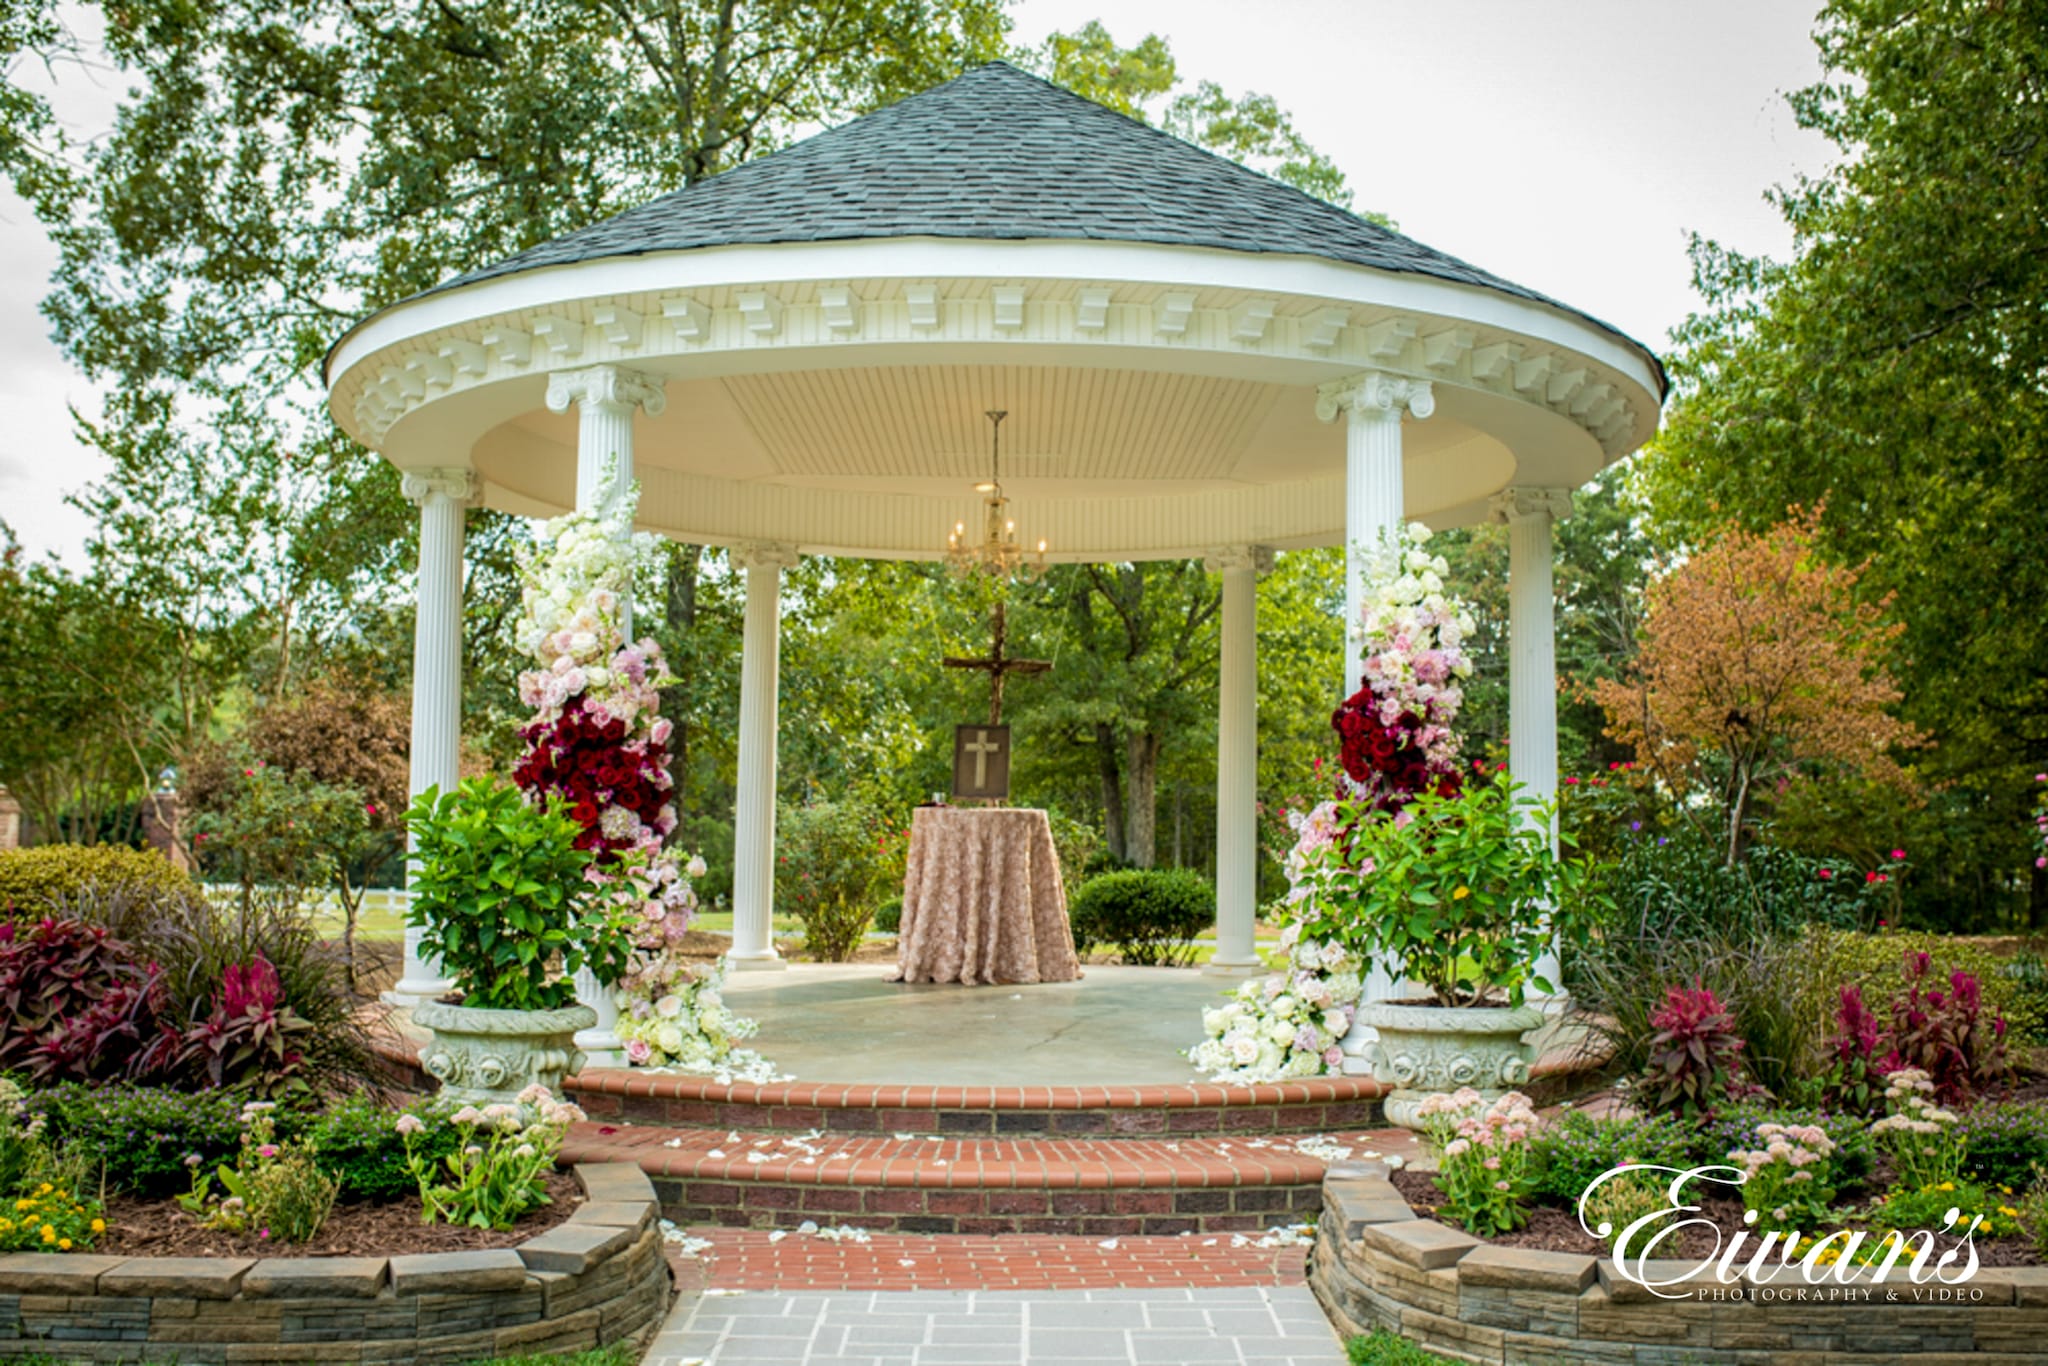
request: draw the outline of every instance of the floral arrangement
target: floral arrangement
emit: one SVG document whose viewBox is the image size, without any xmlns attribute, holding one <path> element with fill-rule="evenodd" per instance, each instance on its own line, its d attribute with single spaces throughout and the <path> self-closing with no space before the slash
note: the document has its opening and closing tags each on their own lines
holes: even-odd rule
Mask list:
<svg viewBox="0 0 2048 1366">
<path fill-rule="evenodd" d="M 678 818 L 669 797 L 668 744 L 673 725 L 659 714 L 659 688 L 672 681 L 658 644 L 650 638 L 630 643 L 624 634 L 633 574 L 642 550 L 630 527 L 638 498 L 635 490 L 604 513 L 577 512 L 546 524 L 540 552 L 523 566 L 522 611 L 514 642 L 538 666 L 519 675 L 520 700 L 536 712 L 519 733 L 528 747 L 513 776 L 531 801 L 558 795 L 584 831 L 577 844 L 596 855 L 589 877 L 608 889 L 615 909 L 639 921 L 639 939 L 645 948 L 680 939 L 698 904 L 680 854 L 663 846 Z"/>
<path fill-rule="evenodd" d="M 1222 1006 L 1203 1011 L 1206 1038 L 1185 1053 L 1201 1072 L 1216 1082 L 1250 1084 L 1315 1076 L 1340 1067 L 1343 1057 L 1339 1043 L 1348 1031 L 1362 986 L 1358 965 L 1340 943 L 1299 940 L 1299 924 L 1284 930 L 1282 943 L 1289 956 L 1288 972 L 1242 983 Z"/>
<path fill-rule="evenodd" d="M 1417 1114 L 1438 1154 L 1437 1184 L 1445 1199 L 1437 1214 L 1479 1236 L 1492 1236 L 1522 1227 L 1527 1221 L 1526 1203 L 1538 1188 L 1532 1138 L 1540 1123 L 1527 1096 L 1510 1091 L 1489 1102 L 1480 1092 L 1468 1086 L 1452 1093 L 1435 1093 L 1421 1101 Z"/>
<path fill-rule="evenodd" d="M 759 1054 L 736 1046 L 757 1032 L 757 1022 L 734 1014 L 723 1000 L 725 969 L 721 962 L 700 976 L 689 965 L 665 956 L 649 955 L 637 959 L 634 970 L 621 984 L 622 1011 L 614 1030 L 625 1043 L 625 1055 L 633 1065 L 715 1075 L 721 1082 L 733 1079 L 761 1082 L 785 1079 Z"/>
<path fill-rule="evenodd" d="M 1766 1122 L 1756 1129 L 1759 1148 L 1730 1150 L 1726 1159 L 1748 1175 L 1743 1191 L 1745 1209 L 1758 1213 L 1764 1230 L 1774 1228 L 1784 1231 L 1830 1222 L 1829 1205 L 1833 1198 L 1832 1165 L 1836 1145 L 1819 1125 Z"/>
<path fill-rule="evenodd" d="M 1461 779 L 1458 758 L 1461 742 L 1453 726 L 1463 700 L 1462 684 L 1474 671 L 1462 641 L 1476 629 L 1468 606 L 1445 593 L 1446 560 L 1425 549 L 1432 533 L 1420 523 L 1412 523 L 1367 552 L 1368 595 L 1355 635 L 1363 656 L 1363 686 L 1334 712 L 1332 722 L 1339 735 L 1342 772 L 1339 794 L 1381 811 L 1396 812 L 1421 792 L 1454 793 Z"/>
<path fill-rule="evenodd" d="M 440 1222 L 483 1229 L 509 1229 L 528 1211 L 551 1202 L 545 1186 L 569 1125 L 588 1118 L 578 1106 L 558 1099 L 538 1083 L 519 1093 L 514 1103 L 462 1107 L 442 1120 L 462 1137 L 458 1148 L 439 1162 L 422 1150 L 430 1119 L 413 1112 L 401 1115 L 395 1125 L 405 1145 L 407 1165 L 419 1185 L 423 1223 Z"/>
</svg>

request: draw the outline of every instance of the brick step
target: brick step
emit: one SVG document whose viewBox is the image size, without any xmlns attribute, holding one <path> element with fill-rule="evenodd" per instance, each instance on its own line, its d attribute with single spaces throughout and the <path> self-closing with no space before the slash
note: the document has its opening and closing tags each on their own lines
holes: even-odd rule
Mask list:
<svg viewBox="0 0 2048 1366">
<path fill-rule="evenodd" d="M 885 1136 L 658 1128 L 590 1123 L 571 1130 L 564 1160 L 635 1162 L 652 1178 L 666 1215 L 677 1223 L 794 1229 L 806 1221 L 916 1234 L 1050 1233 L 1095 1236 L 1253 1231 L 1302 1218 L 1319 1207 L 1325 1157 L 1347 1148 L 1351 1158 L 1412 1150 L 1412 1137 L 1398 1131 L 1352 1132 L 1312 1141 L 1282 1137 L 1155 1139 L 983 1139 L 894 1134 Z"/>
<path fill-rule="evenodd" d="M 798 1081 L 761 1084 L 631 1070 L 589 1069 L 564 1084 L 592 1118 L 681 1127 L 780 1133 L 917 1134 L 953 1137 L 1025 1137 L 1152 1138 L 1209 1135 L 1306 1135 L 1370 1128 L 1379 1121 L 1382 1086 L 1369 1077 L 1332 1077 L 1256 1086 L 1182 1085 L 1044 1087 L 875 1085 Z"/>
</svg>

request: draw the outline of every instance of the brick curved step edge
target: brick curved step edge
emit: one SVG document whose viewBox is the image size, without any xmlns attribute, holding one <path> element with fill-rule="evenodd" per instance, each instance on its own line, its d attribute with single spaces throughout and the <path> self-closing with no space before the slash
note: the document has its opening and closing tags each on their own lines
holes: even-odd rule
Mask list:
<svg viewBox="0 0 2048 1366">
<path fill-rule="evenodd" d="M 806 1221 L 910 1233 L 1049 1233 L 1106 1236 L 1254 1231 L 1303 1218 L 1319 1206 L 1325 1162 L 1278 1139 L 1092 1140 L 1027 1139 L 1013 1140 L 820 1135 L 814 1140 L 773 1134 L 592 1124 L 575 1126 L 564 1147 L 565 1159 L 637 1162 L 653 1181 L 666 1215 L 678 1223 L 793 1229 Z M 1346 1140 L 1364 1149 L 1373 1136 L 1355 1135 Z"/>
<path fill-rule="evenodd" d="M 579 1166 L 576 1173 L 588 1200 L 568 1220 L 509 1249 L 377 1257 L 188 1258 L 28 1253 L 0 1254 L 0 1344 L 20 1345 L 40 1361 L 176 1361 L 190 1365 L 233 1362 L 249 1366 L 302 1366 L 311 1362 L 442 1363 L 530 1353 L 574 1352 L 642 1339 L 658 1325 L 673 1299 L 673 1277 L 663 1253 L 654 1187 L 637 1165 L 622 1162 Z"/>
<path fill-rule="evenodd" d="M 1664 1298 L 1617 1274 L 1612 1258 L 1491 1245 L 1434 1219 L 1418 1218 L 1377 1163 L 1335 1164 L 1327 1175 L 1308 1283 L 1336 1327 L 1347 1336 L 1385 1327 L 1455 1360 L 1488 1363 L 1685 1362 L 1708 1366 L 1808 1366 L 1817 1362 L 1917 1362 L 1955 1366 L 1979 1360 L 1990 1366 L 2044 1359 L 2039 1347 L 2048 1327 L 2048 1267 L 1983 1268 L 1959 1289 L 1978 1292 L 1976 1299 L 1917 1301 L 1898 1280 L 1896 1301 L 1874 1284 L 1864 1301 L 1854 1280 L 1835 1299 L 1816 1299 L 1792 1269 L 1724 1284 L 1689 1263 L 1653 1260 L 1651 1274 L 1668 1296 L 1698 1290 L 1698 1297 Z"/>
<path fill-rule="evenodd" d="M 1210 1084 L 1092 1087 L 952 1087 L 850 1084 L 802 1080 L 774 1083 L 720 1082 L 712 1077 L 653 1073 L 637 1069 L 590 1069 L 565 1081 L 564 1087 L 593 1118 L 642 1125 L 718 1128 L 751 1132 L 915 1133 L 948 1136 L 1137 1138 L 1213 1134 L 1250 1135 L 1313 1134 L 1372 1128 L 1381 1120 L 1379 1101 L 1388 1089 L 1369 1077 L 1324 1077 L 1247 1087 Z M 1591 1068 L 1574 1054 L 1552 1053 L 1538 1060 L 1529 1091 L 1541 1102 L 1563 1098 Z M 416 1091 L 432 1090 L 413 1055 L 397 1039 L 380 1035 L 375 1046 L 394 1081 Z"/>
</svg>

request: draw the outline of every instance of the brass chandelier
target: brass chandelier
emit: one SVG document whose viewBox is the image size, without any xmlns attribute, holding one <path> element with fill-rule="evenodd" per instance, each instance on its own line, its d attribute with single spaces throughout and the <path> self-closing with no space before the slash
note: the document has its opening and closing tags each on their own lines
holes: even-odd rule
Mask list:
<svg viewBox="0 0 2048 1366">
<path fill-rule="evenodd" d="M 1000 427 L 1008 410 L 990 410 L 985 414 L 992 421 L 992 458 L 990 478 L 973 486 L 983 497 L 983 522 L 979 540 L 970 539 L 965 522 L 957 522 L 949 535 L 945 559 L 952 571 L 962 577 L 980 575 L 997 579 L 1034 576 L 1044 570 L 1047 542 L 1041 538 L 1034 554 L 1027 553 L 1017 538 L 1015 521 L 1009 516 L 1008 503 L 1000 483 Z"/>
</svg>

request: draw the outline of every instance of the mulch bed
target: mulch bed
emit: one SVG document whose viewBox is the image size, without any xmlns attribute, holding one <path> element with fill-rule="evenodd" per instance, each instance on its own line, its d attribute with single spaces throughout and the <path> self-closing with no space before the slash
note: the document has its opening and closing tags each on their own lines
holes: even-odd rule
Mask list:
<svg viewBox="0 0 2048 1366">
<path fill-rule="evenodd" d="M 408 1254 L 483 1250 L 510 1247 L 567 1220 L 584 1198 L 572 1173 L 558 1170 L 548 1178 L 549 1204 L 529 1213 L 511 1229 L 500 1231 L 422 1223 L 416 1199 L 377 1204 L 337 1204 L 316 1237 L 306 1244 L 289 1244 L 203 1227 L 173 1201 L 116 1196 L 109 1200 L 105 1214 L 109 1228 L 92 1249 L 96 1253 L 133 1256 L 224 1257 L 390 1256 Z"/>
<path fill-rule="evenodd" d="M 1742 1223 L 1744 1208 L 1740 1200 L 1719 1195 L 1698 1201 L 1701 1211 L 1688 1219 L 1710 1219 L 1720 1230 L 1720 1240 L 1703 1228 L 1687 1228 L 1658 1245 L 1658 1256 L 1685 1261 L 1703 1260 L 1725 1250 L 1737 1231 L 1750 1234 L 1737 1261 L 1745 1265 L 1758 1246 L 1761 1237 Z M 1529 1222 L 1524 1228 L 1485 1240 L 1499 1246 L 1604 1256 L 1609 1253 L 1612 1244 L 1588 1234 L 1580 1227 L 1577 1211 L 1539 1205 L 1531 1209 Z M 1406 1167 L 1391 1174 L 1391 1182 L 1420 1217 L 1433 1217 L 1444 1199 L 1432 1173 Z M 1988 1239 L 1980 1236 L 1974 1241 L 1980 1264 L 1986 1266 L 2031 1266 L 2043 1264 L 2024 1238 Z M 1935 1259 L 1958 1240 L 1935 1238 Z M 1890 1230 L 1852 1222 L 1849 1227 L 1870 1227 L 1873 1236 Z M 1807 1232 L 1823 1237 L 1836 1230 L 1816 1228 Z"/>
</svg>

